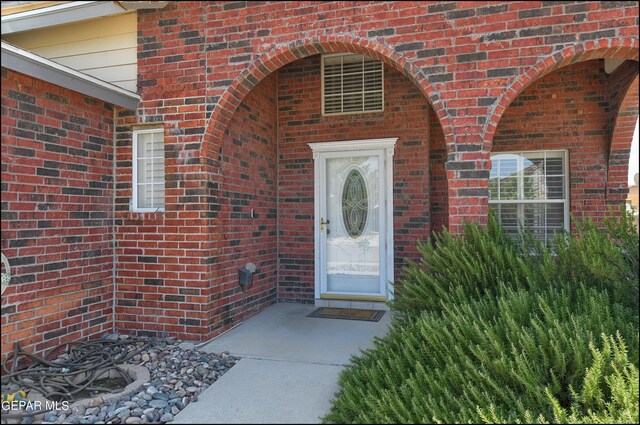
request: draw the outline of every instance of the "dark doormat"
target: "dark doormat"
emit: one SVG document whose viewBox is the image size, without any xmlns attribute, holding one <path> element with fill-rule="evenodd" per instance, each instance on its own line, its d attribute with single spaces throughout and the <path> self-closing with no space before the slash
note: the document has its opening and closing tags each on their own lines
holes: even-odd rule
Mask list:
<svg viewBox="0 0 640 425">
<path fill-rule="evenodd" d="M 354 309 L 321 307 L 315 310 L 306 317 L 312 317 L 336 319 L 358 320 L 365 321 L 371 321 L 378 322 L 384 315 L 385 311 L 381 310 L 364 310 Z"/>
</svg>

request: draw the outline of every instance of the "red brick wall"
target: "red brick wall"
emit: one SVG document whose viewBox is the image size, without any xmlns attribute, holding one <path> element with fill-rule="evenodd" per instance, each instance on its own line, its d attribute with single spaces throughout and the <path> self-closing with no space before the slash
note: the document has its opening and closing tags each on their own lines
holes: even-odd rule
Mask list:
<svg viewBox="0 0 640 425">
<path fill-rule="evenodd" d="M 138 72 L 142 102 L 136 114 L 123 116 L 118 151 L 119 162 L 117 217 L 119 247 L 118 315 L 121 326 L 153 332 L 169 332 L 196 339 L 205 339 L 225 328 L 235 314 L 220 313 L 220 306 L 240 302 L 228 287 L 221 301 L 218 286 L 228 284 L 238 265 L 225 266 L 231 248 L 225 236 L 225 217 L 224 154 L 230 148 L 228 126 L 246 95 L 269 74 L 296 60 L 324 52 L 365 52 L 383 61 L 418 84 L 433 106 L 427 179 L 432 185 L 425 192 L 430 200 L 432 230 L 447 224 L 458 230 L 461 219 L 486 220 L 488 157 L 496 125 L 511 99 L 534 77 L 568 62 L 594 56 L 638 58 L 638 5 L 633 2 L 309 2 L 188 2 L 171 3 L 163 10 L 138 12 Z M 128 214 L 130 193 L 129 135 L 126 128 L 133 123 L 162 122 L 165 128 L 167 192 L 167 212 L 161 216 Z M 302 284 L 299 270 L 288 276 L 281 262 L 279 284 L 310 294 L 309 258 L 301 258 L 299 267 L 305 270 Z M 285 221 L 307 226 L 308 211 Z M 165 275 L 161 288 L 148 288 L 144 279 L 157 279 Z M 303 229 L 298 246 L 309 247 L 313 243 Z M 158 294 L 185 295 L 184 301 L 171 301 Z M 158 263 L 141 263 L 137 256 L 156 256 Z M 146 290 L 157 297 L 140 304 Z M 278 171 L 285 171 L 282 159 Z"/>
<path fill-rule="evenodd" d="M 181 127 L 192 112 L 177 113 L 179 103 L 184 108 L 193 103 L 191 99 L 168 102 L 175 113 L 169 117 L 175 121 L 160 123 L 165 129 L 165 154 L 166 196 L 164 213 L 131 213 L 131 125 L 135 122 L 129 113 L 122 113 L 118 137 L 116 221 L 117 231 L 117 257 L 116 328 L 122 332 L 152 335 L 176 335 L 187 339 L 204 340 L 228 328 L 275 300 L 277 259 L 275 248 L 277 243 L 276 222 L 276 75 L 266 80 L 249 95 L 234 115 L 226 135 L 224 149 L 219 152 L 220 176 L 208 183 L 221 192 L 216 199 L 204 198 L 206 191 L 197 183 L 198 174 L 182 171 L 189 168 L 197 170 L 198 159 L 186 154 L 191 148 L 175 142 L 183 139 L 189 131 Z M 250 262 L 255 263 L 258 269 L 251 287 L 243 292 L 238 284 L 238 269 Z M 213 232 L 219 237 L 214 261 L 207 261 L 208 236 Z M 215 206 L 216 227 L 214 231 L 207 211 L 202 211 L 202 204 Z M 249 218 L 251 208 L 255 209 L 256 219 Z M 155 112 L 166 112 L 164 106 Z M 207 270 L 213 270 L 213 279 Z"/>
<path fill-rule="evenodd" d="M 188 172 L 189 166 L 193 171 L 199 168 L 189 156 L 183 155 L 184 144 L 176 142 L 177 135 L 181 135 L 181 142 L 188 142 L 189 136 L 184 134 L 172 120 L 157 124 L 164 129 L 165 153 L 165 212 L 143 213 L 131 211 L 132 181 L 132 125 L 136 118 L 128 111 L 119 113 L 116 162 L 118 169 L 116 175 L 116 261 L 115 326 L 118 331 L 153 336 L 173 335 L 189 339 L 203 339 L 209 315 L 207 307 L 208 297 L 207 265 L 202 261 L 209 231 L 207 216 L 201 212 L 203 190 L 194 179 L 198 179 L 197 173 Z M 175 114 L 172 118 L 178 120 L 184 116 Z M 181 103 L 190 103 L 189 99 L 182 99 Z M 186 170 L 179 164 L 187 164 Z"/>
<path fill-rule="evenodd" d="M 431 227 L 431 232 L 436 232 L 441 231 L 448 226 L 449 219 L 448 202 L 448 192 L 447 177 L 445 167 L 447 160 L 447 152 L 443 130 L 438 121 L 434 119 L 430 119 L 430 128 L 429 132 L 430 138 L 430 152 L 429 165 L 430 179 Z"/>
<path fill-rule="evenodd" d="M 117 131 L 115 223 L 116 227 L 116 260 L 115 327 L 120 332 L 154 336 L 173 335 L 191 339 L 201 339 L 208 316 L 207 309 L 207 268 L 201 259 L 208 232 L 207 219 L 200 213 L 202 189 L 199 184 L 193 184 L 194 173 L 178 172 L 180 162 L 190 163 L 191 159 L 181 156 L 183 145 L 175 142 L 180 131 L 171 121 L 157 124 L 164 129 L 165 153 L 165 212 L 141 213 L 131 211 L 132 181 L 132 140 L 131 123 L 135 123 L 135 117 L 130 111 L 124 111 L 119 114 Z M 189 136 L 183 136 L 184 143 L 189 140 Z"/>
<path fill-rule="evenodd" d="M 322 117 L 321 109 L 320 56 L 314 56 L 291 63 L 278 72 L 279 201 L 278 207 L 279 235 L 279 299 L 310 301 L 314 300 L 314 166 L 311 150 L 306 143 L 375 138 L 398 137 L 394 159 L 394 234 L 396 277 L 407 259 L 416 259 L 416 241 L 428 239 L 430 232 L 429 171 L 429 117 L 431 109 L 426 99 L 408 79 L 397 71 L 385 67 L 385 112 Z"/>
<path fill-rule="evenodd" d="M 365 53 L 380 59 L 411 76 L 428 96 L 443 127 L 449 154 L 447 163 L 449 223 L 457 232 L 463 219 L 486 222 L 488 209 L 487 178 L 468 177 L 486 174 L 490 166 L 488 151 L 501 116 L 512 99 L 537 76 L 572 62 L 604 57 L 638 60 L 638 4 L 633 2 L 570 2 L 511 1 L 499 3 L 489 2 L 234 2 L 207 3 L 205 20 L 210 24 L 198 36 L 203 37 L 210 72 L 205 75 L 208 83 L 207 97 L 216 103 L 202 151 L 204 158 L 215 152 L 229 117 L 243 97 L 263 76 L 296 59 L 317 53 L 347 51 Z"/>
<path fill-rule="evenodd" d="M 604 70 L 603 60 L 595 60 L 569 66 L 550 74 L 533 84 L 514 101 L 503 117 L 498 127 L 494 140 L 493 152 L 524 150 L 567 149 L 569 154 L 570 212 L 577 218 L 582 216 L 601 219 L 608 210 L 605 200 L 605 190 L 609 142 L 609 135 L 607 131 L 609 99 L 608 77 Z"/>
<path fill-rule="evenodd" d="M 113 299 L 113 229 L 112 225 L 113 185 L 112 176 L 113 154 L 113 111 L 110 105 L 60 87 L 2 68 L 2 251 L 11 263 L 12 283 L 2 296 L 2 356 L 11 351 L 16 341 L 29 352 L 40 352 L 57 344 L 79 338 L 90 338 L 112 329 Z"/>
<path fill-rule="evenodd" d="M 421 88 L 409 94 L 406 77 L 396 91 L 410 97 L 404 110 L 427 96 L 435 113 L 431 115 L 429 145 L 420 161 L 411 156 L 413 136 L 400 142 L 396 160 L 419 175 L 397 175 L 397 182 L 406 179 L 408 185 L 396 188 L 397 206 L 413 205 L 394 218 L 402 256 L 412 256 L 410 244 L 448 223 L 456 231 L 462 219 L 486 220 L 488 155 L 497 127 L 509 126 L 510 116 L 525 113 L 522 106 L 507 106 L 535 78 L 553 70 L 547 78 L 556 79 L 555 68 L 590 58 L 611 57 L 638 60 L 638 4 L 634 2 L 313 2 L 171 2 L 165 9 L 138 12 L 138 86 L 142 101 L 137 111 L 120 113 L 117 125 L 116 180 L 116 321 L 119 329 L 152 334 L 168 333 L 191 339 L 206 339 L 240 319 L 243 302 L 256 307 L 271 301 L 273 269 L 262 266 L 256 293 L 239 294 L 231 282 L 241 260 L 231 260 L 237 251 L 224 236 L 227 230 L 244 235 L 251 230 L 264 245 L 270 242 L 272 227 L 253 229 L 253 221 L 233 216 L 232 206 L 224 192 L 225 171 L 241 172 L 242 166 L 224 162 L 225 152 L 234 153 L 233 140 L 247 136 L 240 127 L 236 136 L 227 128 L 232 119 L 252 125 L 252 130 L 271 134 L 272 129 L 259 127 L 274 120 L 268 105 L 269 82 L 236 112 L 246 95 L 270 73 L 299 59 L 327 51 L 367 52 L 406 76 Z M 70 116 L 108 116 L 109 109 L 70 92 L 64 94 L 19 76 L 7 83 L 23 85 L 12 92 L 34 91 L 21 100 L 12 97 L 3 83 L 3 109 L 26 107 L 20 120 L 3 112 L 3 196 L 3 215 L 3 252 L 24 262 L 18 269 L 31 280 L 22 282 L 31 298 L 17 308 L 15 295 L 9 292 L 3 321 L 25 309 L 20 329 L 11 323 L 7 332 L 24 332 L 20 337 L 33 346 L 46 338 L 51 344 L 61 335 L 90 334 L 108 322 L 110 267 L 103 264 L 110 207 L 103 210 L 112 182 L 100 180 L 109 147 L 93 141 L 110 137 L 109 122 L 97 117 L 75 123 Z M 165 130 L 166 213 L 131 214 L 131 125 L 139 123 L 161 123 Z M 580 131 L 596 158 L 578 156 L 577 168 L 595 167 L 587 181 L 575 180 L 575 208 L 601 209 L 604 187 L 593 179 L 605 177 L 607 142 L 615 146 L 609 170 L 627 155 L 624 134 L 613 138 L 595 112 Z M 383 116 L 323 119 L 298 127 L 304 139 L 335 140 L 339 129 L 346 138 L 391 136 L 415 130 L 398 128 L 402 116 L 417 111 L 387 110 Z M 288 293 L 310 294 L 309 258 L 300 258 L 300 270 L 280 268 L 280 285 L 289 285 Z M 59 312 L 41 301 L 55 291 L 42 283 L 58 279 L 65 293 L 50 304 L 63 306 Z M 33 108 L 42 108 L 72 129 L 39 122 Z M 290 227 L 280 246 L 295 232 L 296 222 L 307 229 L 308 211 L 285 221 Z M 48 238 L 67 221 L 74 221 L 72 239 Z M 76 145 L 64 148 L 43 139 L 57 137 Z M 14 148 L 14 132 L 34 146 Z M 258 199 L 267 207 L 273 195 L 266 187 Z M 91 283 L 79 284 L 73 279 L 81 268 Z M 301 230 L 300 246 L 310 246 L 307 230 Z M 617 76 L 591 75 L 604 85 Z M 625 110 L 637 110 L 637 96 L 625 104 Z M 61 204 L 61 209 L 38 209 L 38 204 Z M 545 134 L 566 139 L 556 126 Z M 265 263 L 272 253 L 254 251 Z M 593 101 L 587 99 L 583 110 L 592 113 Z M 291 171 L 283 159 L 277 172 Z M 22 156 L 24 165 L 4 161 Z M 310 113 L 306 105 L 296 106 L 300 114 Z M 577 140 L 562 141 L 578 151 Z M 25 176 L 26 188 L 16 182 L 17 176 Z M 281 147 L 290 142 L 281 134 L 278 138 Z M 588 88 L 599 96 L 605 96 L 597 86 Z M 570 101 L 566 87 L 558 95 Z M 59 107 L 55 95 L 68 99 Z M 249 182 L 256 185 L 256 174 L 249 173 Z M 270 150 L 259 151 L 266 163 Z M 262 117 L 258 124 L 249 118 L 251 114 Z M 29 186 L 44 188 L 34 194 Z M 558 122 L 565 112 L 550 118 Z M 283 215 L 294 208 L 284 205 Z"/>
<path fill-rule="evenodd" d="M 214 284 L 215 292 L 212 296 L 210 307 L 212 329 L 225 329 L 245 319 L 267 305 L 276 301 L 277 273 L 278 210 L 277 201 L 277 80 L 276 75 L 272 74 L 258 85 L 247 97 L 232 118 L 226 137 L 225 147 L 221 153 L 221 195 L 222 243 L 217 265 L 220 271 Z M 255 264 L 257 268 L 251 285 L 243 290 L 239 287 L 238 270 L 250 262 Z M 256 218 L 250 217 L 252 208 Z"/>
<path fill-rule="evenodd" d="M 208 196 L 208 190 L 217 189 L 218 179 L 206 179 L 202 173 L 198 151 L 205 126 L 206 92 L 205 76 L 207 69 L 203 56 L 205 50 L 204 41 L 193 35 L 193 31 L 204 31 L 203 2 L 181 2 L 179 6 L 174 3 L 157 15 L 143 11 L 138 13 L 138 90 L 145 97 L 136 112 L 123 111 L 118 116 L 116 165 L 116 267 L 118 274 L 116 278 L 115 320 L 118 331 L 158 336 L 169 334 L 187 339 L 202 340 L 210 337 L 210 304 L 215 297 L 211 276 L 213 268 L 211 237 L 218 228 L 214 224 L 216 200 Z M 165 154 L 165 213 L 131 213 L 132 177 L 132 127 L 139 123 L 155 123 L 164 128 Z"/>
</svg>

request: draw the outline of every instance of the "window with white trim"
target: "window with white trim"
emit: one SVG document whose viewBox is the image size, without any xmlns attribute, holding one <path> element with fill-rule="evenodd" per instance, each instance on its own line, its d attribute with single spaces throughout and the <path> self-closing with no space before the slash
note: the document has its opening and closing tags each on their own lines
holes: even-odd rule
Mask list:
<svg viewBox="0 0 640 425">
<path fill-rule="evenodd" d="M 322 114 L 326 116 L 368 112 L 383 112 L 384 93 L 384 68 L 383 63 L 364 55 L 350 54 L 332 54 L 322 56 Z"/>
<path fill-rule="evenodd" d="M 555 233 L 568 229 L 569 223 L 567 152 L 563 150 L 546 151 L 497 153 L 491 155 L 492 166 L 489 183 L 489 206 L 507 232 L 512 235 L 517 235 L 523 230 L 529 232 L 546 244 L 553 241 Z"/>
<path fill-rule="evenodd" d="M 164 128 L 155 128 L 151 129 L 137 130 L 133 132 L 133 189 L 132 210 L 138 212 L 151 212 L 164 211 L 165 201 L 164 136 Z"/>
</svg>

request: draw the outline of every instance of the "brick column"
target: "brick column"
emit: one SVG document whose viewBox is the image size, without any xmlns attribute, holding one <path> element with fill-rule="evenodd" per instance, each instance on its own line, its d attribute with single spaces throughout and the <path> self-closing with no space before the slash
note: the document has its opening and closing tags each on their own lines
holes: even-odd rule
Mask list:
<svg viewBox="0 0 640 425">
<path fill-rule="evenodd" d="M 455 145 L 456 152 L 450 153 L 446 168 L 448 182 L 449 210 L 449 231 L 458 234 L 462 232 L 464 222 L 476 222 L 485 225 L 488 221 L 488 187 L 490 168 L 490 153 L 480 150 L 480 144 L 469 143 Z"/>
</svg>

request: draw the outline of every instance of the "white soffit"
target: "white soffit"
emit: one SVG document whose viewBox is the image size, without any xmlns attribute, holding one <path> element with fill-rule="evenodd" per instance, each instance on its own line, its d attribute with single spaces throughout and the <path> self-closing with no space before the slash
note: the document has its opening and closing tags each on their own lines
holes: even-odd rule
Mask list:
<svg viewBox="0 0 640 425">
<path fill-rule="evenodd" d="M 1 45 L 1 57 L 2 67 L 40 79 L 54 84 L 130 110 L 135 110 L 141 98 L 139 95 L 99 79 L 80 72 L 12 45 L 3 41 Z"/>
</svg>

